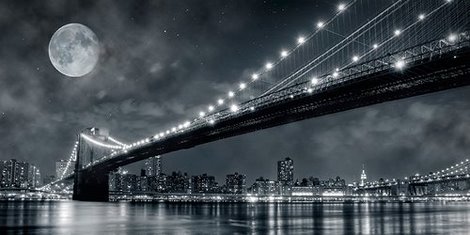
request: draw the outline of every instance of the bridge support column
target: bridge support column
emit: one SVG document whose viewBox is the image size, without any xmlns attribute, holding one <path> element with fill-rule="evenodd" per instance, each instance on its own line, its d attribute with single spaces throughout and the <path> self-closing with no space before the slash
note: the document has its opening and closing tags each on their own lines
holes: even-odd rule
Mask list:
<svg viewBox="0 0 470 235">
<path fill-rule="evenodd" d="M 109 178 L 108 173 L 85 172 L 80 171 L 75 173 L 74 185 L 73 192 L 73 200 L 86 201 L 90 201 L 105 202 L 109 201 L 109 189 L 108 182 Z"/>
</svg>

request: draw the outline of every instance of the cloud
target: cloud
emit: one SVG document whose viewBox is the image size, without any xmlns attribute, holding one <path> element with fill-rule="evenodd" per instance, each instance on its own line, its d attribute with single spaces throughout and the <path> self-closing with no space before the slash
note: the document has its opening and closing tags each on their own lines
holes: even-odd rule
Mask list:
<svg viewBox="0 0 470 235">
<path fill-rule="evenodd" d="M 289 1 L 278 3 L 245 1 L 226 2 L 202 1 L 121 1 L 102 0 L 87 2 L 66 2 L 50 0 L 43 2 L 34 2 L 0 1 L 0 42 L 4 49 L 0 58 L 0 112 L 6 112 L 5 118 L 0 118 L 0 135 L 5 138 L 0 143 L 0 159 L 16 158 L 39 164 L 45 175 L 54 172 L 53 162 L 68 156 L 77 133 L 84 128 L 95 126 L 109 129 L 111 134 L 126 142 L 149 136 L 192 117 L 247 77 L 270 56 L 278 56 L 273 50 L 285 45 L 290 36 L 297 33 L 301 25 L 311 24 L 311 16 L 323 12 L 321 4 L 315 3 L 301 7 L 306 1 Z M 250 180 L 262 175 L 275 179 L 277 160 L 290 155 L 295 161 L 296 178 L 312 175 L 325 177 L 341 175 L 349 179 L 356 179 L 364 162 L 371 177 L 387 176 L 394 177 L 407 175 L 417 170 L 426 172 L 457 161 L 468 153 L 470 122 L 468 87 L 457 90 L 372 106 L 314 119 L 224 140 L 164 156 L 165 171 L 180 169 L 194 173 L 208 172 L 217 176 L 220 181 L 225 174 L 236 171 L 248 174 Z M 98 35 L 102 48 L 99 64 L 91 74 L 81 78 L 66 78 L 55 70 L 48 59 L 47 48 L 50 37 L 61 26 L 71 22 L 77 22 L 87 25 Z M 272 11 L 280 7 L 284 8 L 282 12 Z"/>
</svg>

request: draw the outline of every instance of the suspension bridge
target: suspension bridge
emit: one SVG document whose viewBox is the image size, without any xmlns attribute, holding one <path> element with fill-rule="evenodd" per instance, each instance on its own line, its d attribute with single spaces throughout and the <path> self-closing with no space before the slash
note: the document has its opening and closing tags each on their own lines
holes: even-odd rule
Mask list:
<svg viewBox="0 0 470 235">
<path fill-rule="evenodd" d="M 470 84 L 469 74 L 470 44 L 470 2 L 462 0 L 353 0 L 346 3 L 341 3 L 333 10 L 330 19 L 320 19 L 312 26 L 310 34 L 299 36 L 289 49 L 282 49 L 276 59 L 268 62 L 258 69 L 252 69 L 253 73 L 225 94 L 215 97 L 213 101 L 201 107 L 201 112 L 165 130 L 155 130 L 155 135 L 128 144 L 92 128 L 79 133 L 63 175 L 54 184 L 74 179 L 73 199 L 77 200 L 108 201 L 108 173 L 116 168 L 154 156 L 184 149 L 226 138 L 298 121 L 351 109 L 452 88 Z M 46 190 L 51 185 L 46 185 L 41 189 Z"/>
<path fill-rule="evenodd" d="M 430 196 L 452 194 L 458 194 L 467 193 L 470 188 L 470 163 L 469 159 L 465 159 L 464 161 L 436 171 L 421 175 L 417 173 L 415 175 L 398 180 L 399 179 L 383 179 L 376 181 L 369 182 L 362 186 L 358 187 L 357 191 L 362 195 L 385 196 Z"/>
</svg>

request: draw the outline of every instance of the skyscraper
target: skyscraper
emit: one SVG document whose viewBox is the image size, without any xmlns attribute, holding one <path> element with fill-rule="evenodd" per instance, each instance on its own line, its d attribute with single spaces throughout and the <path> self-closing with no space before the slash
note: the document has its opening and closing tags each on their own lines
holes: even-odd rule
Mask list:
<svg viewBox="0 0 470 235">
<path fill-rule="evenodd" d="M 289 185 L 292 185 L 294 180 L 294 171 L 293 160 L 290 158 L 288 157 L 283 160 L 279 161 L 278 162 L 278 181 L 281 182 L 285 183 Z"/>
<path fill-rule="evenodd" d="M 156 156 L 154 157 L 149 158 L 146 160 L 145 161 L 146 175 L 149 176 L 158 176 L 162 173 L 161 164 L 161 160 L 160 156 Z"/>
<path fill-rule="evenodd" d="M 28 170 L 28 182 L 29 188 L 35 188 L 40 186 L 41 184 L 41 175 L 39 169 L 39 168 L 34 165 L 30 164 Z"/>
<path fill-rule="evenodd" d="M 364 186 L 365 185 L 365 181 L 367 178 L 367 176 L 365 172 L 364 163 L 363 166 L 361 175 L 360 180 L 361 178 L 360 186 Z"/>
<path fill-rule="evenodd" d="M 39 169 L 35 166 L 26 162 L 21 162 L 14 159 L 10 159 L 12 160 L 4 161 L 0 162 L 1 167 L 0 168 L 1 172 L 0 173 L 0 188 L 33 188 L 39 185 L 40 180 L 40 176 Z"/>
</svg>

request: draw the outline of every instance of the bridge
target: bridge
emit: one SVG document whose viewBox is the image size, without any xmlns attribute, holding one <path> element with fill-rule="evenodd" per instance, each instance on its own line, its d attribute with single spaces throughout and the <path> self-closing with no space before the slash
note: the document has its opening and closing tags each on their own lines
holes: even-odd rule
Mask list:
<svg viewBox="0 0 470 235">
<path fill-rule="evenodd" d="M 446 168 L 422 175 L 418 174 L 400 180 L 394 179 L 382 179 L 377 181 L 369 182 L 364 185 L 357 188 L 357 192 L 361 195 L 384 196 L 431 196 L 451 194 L 467 194 L 470 189 L 470 162 L 468 158 L 466 160 Z"/>
<path fill-rule="evenodd" d="M 73 173 L 62 176 L 55 184 L 67 180 L 74 180 L 73 198 L 77 200 L 108 201 L 108 173 L 116 168 L 152 157 L 243 134 L 302 120 L 375 104 L 452 88 L 470 84 L 469 74 L 470 44 L 470 2 L 462 0 L 397 0 L 391 1 L 353 0 L 347 3 L 339 4 L 330 18 L 316 22 L 309 35 L 300 35 L 291 49 L 282 50 L 277 60 L 268 62 L 227 93 L 215 99 L 211 104 L 205 105 L 197 115 L 166 130 L 156 130 L 154 135 L 127 145 L 94 129 L 90 129 L 78 134 L 67 168 L 74 168 Z"/>
</svg>

